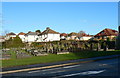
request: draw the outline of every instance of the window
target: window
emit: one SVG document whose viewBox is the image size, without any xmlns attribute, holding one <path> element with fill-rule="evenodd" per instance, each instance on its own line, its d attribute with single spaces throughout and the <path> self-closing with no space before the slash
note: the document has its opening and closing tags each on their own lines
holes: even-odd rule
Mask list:
<svg viewBox="0 0 120 78">
<path fill-rule="evenodd" d="M 104 32 L 100 33 L 103 34 L 104 34 Z"/>
</svg>

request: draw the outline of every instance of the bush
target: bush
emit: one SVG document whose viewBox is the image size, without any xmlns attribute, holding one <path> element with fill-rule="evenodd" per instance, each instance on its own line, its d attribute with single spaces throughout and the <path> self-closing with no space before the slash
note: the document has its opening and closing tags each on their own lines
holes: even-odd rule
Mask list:
<svg viewBox="0 0 120 78">
<path fill-rule="evenodd" d="M 17 36 L 13 39 L 11 37 L 10 39 L 6 41 L 2 44 L 3 48 L 17 48 L 24 47 L 24 44 L 21 39 Z"/>
</svg>

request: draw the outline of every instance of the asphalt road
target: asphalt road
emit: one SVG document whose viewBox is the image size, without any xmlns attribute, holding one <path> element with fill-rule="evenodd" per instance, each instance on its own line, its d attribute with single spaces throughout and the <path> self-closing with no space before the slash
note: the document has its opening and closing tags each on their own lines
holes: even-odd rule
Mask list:
<svg viewBox="0 0 120 78">
<path fill-rule="evenodd" d="M 76 78 L 82 78 L 80 77 L 88 78 L 86 77 L 91 78 L 89 77 L 96 78 L 100 77 L 104 78 L 102 77 L 107 78 L 119 78 L 119 71 L 118 62 L 119 62 L 118 58 L 112 58 L 114 59 L 101 60 L 93 62 L 83 63 L 71 65 L 56 67 L 43 69 L 33 70 L 20 72 L 5 74 L 2 75 L 3 78 L 7 78 L 7 77 L 11 78 L 15 77 L 16 78 L 20 78 L 27 77 L 25 78 L 31 77 L 38 78 L 36 77 L 41 78 L 45 77 L 56 78 L 60 78 L 64 77 L 71 78 L 69 77 Z"/>
</svg>

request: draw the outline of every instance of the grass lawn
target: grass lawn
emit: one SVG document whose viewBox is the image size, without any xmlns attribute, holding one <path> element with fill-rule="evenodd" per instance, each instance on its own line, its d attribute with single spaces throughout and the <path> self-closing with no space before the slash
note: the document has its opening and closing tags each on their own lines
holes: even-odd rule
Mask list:
<svg viewBox="0 0 120 78">
<path fill-rule="evenodd" d="M 36 64 L 41 63 L 45 63 L 56 62 L 60 61 L 71 60 L 85 58 L 96 57 L 100 56 L 113 55 L 120 54 L 120 51 L 105 51 L 107 52 L 103 51 L 98 51 L 100 52 L 94 51 L 80 51 L 82 52 L 78 52 L 66 54 L 56 55 L 54 54 L 50 54 L 46 56 L 33 56 L 28 58 L 16 59 L 14 56 L 14 52 L 13 55 L 12 59 L 6 60 L 2 60 L 2 67 L 10 67 L 22 65 Z"/>
</svg>

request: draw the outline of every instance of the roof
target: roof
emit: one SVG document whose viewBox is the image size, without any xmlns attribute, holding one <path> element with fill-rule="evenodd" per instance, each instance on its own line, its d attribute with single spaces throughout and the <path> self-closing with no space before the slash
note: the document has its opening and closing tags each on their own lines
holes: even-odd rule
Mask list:
<svg viewBox="0 0 120 78">
<path fill-rule="evenodd" d="M 7 34 L 5 35 L 16 35 L 16 34 L 12 32 Z"/>
<path fill-rule="evenodd" d="M 111 36 L 112 35 L 117 36 L 118 35 L 118 31 L 111 29 L 109 29 L 107 28 L 103 30 L 94 36 Z"/>
<path fill-rule="evenodd" d="M 17 35 L 25 35 L 25 33 L 21 32 Z"/>
<path fill-rule="evenodd" d="M 93 36 L 85 33 L 80 33 L 82 34 L 78 33 L 78 37 L 91 37 Z"/>
<path fill-rule="evenodd" d="M 37 32 L 27 32 L 29 33 L 25 34 L 26 35 L 38 35 Z"/>
<path fill-rule="evenodd" d="M 47 26 L 46 30 L 41 33 L 42 34 L 49 34 L 47 33 L 54 34 L 58 34 L 60 33 L 53 30 L 48 27 Z"/>
<path fill-rule="evenodd" d="M 0 39 L 4 39 L 4 36 L 0 36 Z"/>
<path fill-rule="evenodd" d="M 77 36 L 79 34 L 77 33 L 73 32 L 67 35 L 71 36 Z"/>
<path fill-rule="evenodd" d="M 60 36 L 67 36 L 69 34 L 63 33 L 61 33 Z"/>
</svg>

